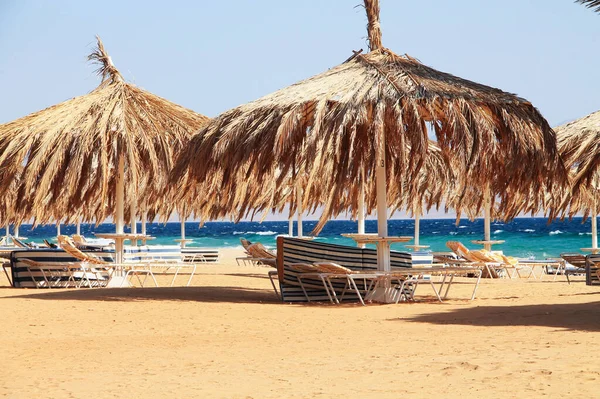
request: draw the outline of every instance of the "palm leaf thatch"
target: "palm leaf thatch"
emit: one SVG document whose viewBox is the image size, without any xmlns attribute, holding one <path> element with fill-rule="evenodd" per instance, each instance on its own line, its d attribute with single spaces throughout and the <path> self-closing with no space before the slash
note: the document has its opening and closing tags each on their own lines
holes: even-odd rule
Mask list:
<svg viewBox="0 0 600 399">
<path fill-rule="evenodd" d="M 242 167 L 235 171 L 235 176 L 225 176 L 222 171 L 216 171 L 202 186 L 184 178 L 181 184 L 171 190 L 173 196 L 171 212 L 175 210 L 175 204 L 182 205 L 197 218 L 204 220 L 211 220 L 229 218 L 237 222 L 244 218 L 254 219 L 259 214 L 263 220 L 269 213 L 282 213 L 287 207 L 292 214 L 297 212 L 297 186 L 303 187 L 301 200 L 303 210 L 312 213 L 318 212 L 329 200 L 329 187 L 311 183 L 312 190 L 308 192 L 303 188 L 309 186 L 309 175 L 294 173 L 282 177 L 281 170 L 272 169 L 265 185 L 254 184 L 247 167 Z M 413 187 L 410 188 L 400 172 L 388 195 L 390 210 L 407 209 L 416 212 L 427 211 L 434 207 L 439 208 L 450 195 L 454 188 L 453 183 L 455 179 L 441 151 L 435 144 L 431 142 L 428 149 L 430 155 L 421 169 Z M 359 195 L 353 191 L 361 189 L 359 184 L 349 187 L 331 206 L 330 215 L 334 217 L 350 209 L 354 218 L 359 205 L 353 202 Z M 367 191 L 371 191 L 375 182 L 371 179 L 364 182 Z M 313 229 L 313 234 L 318 234 L 324 225 L 324 219 Z M 234 186 L 223 186 L 224 177 L 238 183 Z M 334 159 L 329 158 L 327 169 L 335 168 Z M 417 196 L 409 197 L 406 192 L 418 192 Z M 410 150 L 407 146 L 407 157 Z"/>
<path fill-rule="evenodd" d="M 596 12 L 600 12 L 600 0 L 576 0 L 575 2 L 586 6 L 587 7 L 594 10 Z"/>
<path fill-rule="evenodd" d="M 356 52 L 345 62 L 325 72 L 223 113 L 202 127 L 179 157 L 172 173 L 172 180 L 189 184 L 206 184 L 218 173 L 220 182 L 214 189 L 226 193 L 234 193 L 248 183 L 268 190 L 295 174 L 306 174 L 305 202 L 309 207 L 321 202 L 325 204 L 321 222 L 340 211 L 336 204 L 342 199 L 355 212 L 362 171 L 368 184 L 367 203 L 370 212 L 376 203 L 375 172 L 379 151 L 385 151 L 389 204 L 393 204 L 393 197 L 401 192 L 409 199 L 419 196 L 418 174 L 428 155 L 428 132 L 434 132 L 441 151 L 461 176 L 458 198 L 463 198 L 469 186 L 490 187 L 491 193 L 512 208 L 518 207 L 517 200 L 533 191 L 544 190 L 554 183 L 566 183 L 566 173 L 558 155 L 555 135 L 545 119 L 530 102 L 509 93 L 435 70 L 407 55 L 401 56 L 380 45 L 378 1 L 365 0 L 371 53 L 365 54 Z M 244 206 L 253 207 L 249 200 Z"/>
<path fill-rule="evenodd" d="M 584 215 L 584 221 L 591 212 L 598 209 L 597 203 L 600 196 L 600 110 L 582 118 L 555 128 L 557 134 L 559 150 L 564 161 L 570 172 L 571 187 L 554 193 L 554 206 L 557 212 L 562 212 L 563 218 L 568 214 L 569 218 L 582 211 Z"/>
<path fill-rule="evenodd" d="M 62 215 L 62 220 L 73 221 L 80 216 L 87 221 L 102 221 L 114 213 L 118 158 L 123 155 L 125 162 L 126 202 L 137 201 L 164 190 L 168 173 L 172 166 L 174 154 L 188 142 L 192 131 L 197 130 L 208 118 L 150 93 L 124 81 L 105 50 L 101 41 L 98 37 L 98 46 L 87 59 L 100 65 L 97 73 L 102 79 L 100 85 L 90 93 L 64 102 L 0 126 L 0 191 L 7 192 L 19 177 L 16 187 L 19 200 L 12 215 L 20 220 L 32 217 L 39 223 L 48 222 L 57 215 Z"/>
</svg>

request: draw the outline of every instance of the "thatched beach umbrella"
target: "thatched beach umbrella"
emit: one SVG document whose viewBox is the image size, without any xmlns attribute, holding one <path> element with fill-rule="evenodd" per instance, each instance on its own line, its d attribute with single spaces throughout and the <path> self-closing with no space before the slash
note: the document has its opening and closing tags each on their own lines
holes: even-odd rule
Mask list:
<svg viewBox="0 0 600 399">
<path fill-rule="evenodd" d="M 598 201 L 600 193 L 600 110 L 582 118 L 555 128 L 557 134 L 559 149 L 566 166 L 570 169 L 572 186 L 571 190 L 558 192 L 557 206 L 572 217 L 579 212 L 583 212 L 584 220 L 591 215 L 592 233 L 592 249 L 598 249 L 597 231 Z"/>
<path fill-rule="evenodd" d="M 53 215 L 60 215 L 60 219 L 70 223 L 81 217 L 86 221 L 101 221 L 112 215 L 115 221 L 117 234 L 123 234 L 126 201 L 132 203 L 149 196 L 151 190 L 163 192 L 174 154 L 188 142 L 191 132 L 201 126 L 208 118 L 175 104 L 126 82 L 113 64 L 98 37 L 98 46 L 87 59 L 99 64 L 98 74 L 102 77 L 101 84 L 88 94 L 67 101 L 0 126 L 0 190 L 5 193 L 17 175 L 21 176 L 17 191 L 20 199 L 14 213 L 25 218 L 34 217 L 36 224 L 50 221 Z M 117 261 L 121 254 L 122 248 L 117 248 Z M 139 187 L 146 187 L 146 191 L 141 191 Z"/>
<path fill-rule="evenodd" d="M 220 173 L 220 190 L 234 192 L 237 186 L 244 183 L 236 172 L 245 167 L 246 180 L 265 189 L 284 180 L 294 168 L 308 175 L 302 202 L 310 207 L 326 201 L 320 224 L 340 210 L 340 199 L 348 197 L 356 212 L 362 172 L 367 183 L 366 205 L 369 210 L 377 208 L 379 237 L 387 238 L 387 209 L 403 183 L 397 181 L 398 172 L 404 174 L 409 190 L 407 197 L 418 195 L 415 182 L 428 152 L 428 132 L 434 132 L 442 152 L 463 175 L 462 184 L 484 187 L 501 200 L 509 203 L 515 199 L 506 195 L 508 186 L 516 196 L 534 189 L 545 190 L 555 177 L 559 182 L 566 179 L 556 148 L 556 137 L 547 122 L 531 103 L 514 95 L 429 68 L 410 56 L 399 56 L 381 45 L 378 0 L 366 0 L 370 54 L 356 52 L 345 62 L 323 73 L 221 114 L 202 127 L 179 157 L 172 176 L 178 183 L 193 182 L 204 185 Z M 389 270 L 389 247 L 382 238 L 378 251 L 380 269 Z"/>
</svg>

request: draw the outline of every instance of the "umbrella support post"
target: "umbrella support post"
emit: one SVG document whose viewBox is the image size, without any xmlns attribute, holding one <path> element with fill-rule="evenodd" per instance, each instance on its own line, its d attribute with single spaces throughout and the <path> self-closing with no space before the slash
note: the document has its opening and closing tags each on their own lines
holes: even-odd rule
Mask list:
<svg viewBox="0 0 600 399">
<path fill-rule="evenodd" d="M 61 226 L 60 221 L 58 221 L 56 227 L 56 231 L 57 237 L 61 235 Z"/>
<path fill-rule="evenodd" d="M 288 235 L 289 237 L 293 237 L 293 215 L 290 213 L 288 220 Z"/>
<path fill-rule="evenodd" d="M 388 237 L 387 212 L 387 198 L 385 153 L 383 140 L 381 140 L 381 146 L 378 151 L 376 170 L 377 217 L 378 223 L 378 237 Z M 377 244 L 377 250 L 378 270 L 387 272 L 391 271 L 390 256 L 390 244 L 386 241 L 379 241 Z M 382 283 L 372 292 L 372 300 L 377 302 L 390 303 L 394 302 L 393 297 L 390 291 L 390 283 L 389 279 L 383 279 Z"/>
<path fill-rule="evenodd" d="M 132 234 L 137 234 L 136 210 L 136 207 L 133 201 L 132 202 L 130 206 L 130 230 Z M 137 240 L 133 240 L 131 244 L 133 246 L 137 246 L 138 244 Z"/>
<path fill-rule="evenodd" d="M 484 220 L 484 240 L 489 242 L 491 239 L 491 197 L 489 188 L 487 188 L 484 195 L 484 205 L 485 209 Z M 484 244 L 484 249 L 491 251 L 491 244 L 488 243 Z"/>
<path fill-rule="evenodd" d="M 78 218 L 76 225 L 76 233 L 77 235 L 81 235 L 81 218 Z"/>
<path fill-rule="evenodd" d="M 20 236 L 19 230 L 20 226 L 17 224 L 15 224 L 14 231 L 14 236 L 17 238 L 21 237 Z"/>
<path fill-rule="evenodd" d="M 420 233 L 420 212 L 416 212 L 415 215 L 415 229 L 414 244 L 416 247 L 420 245 L 419 239 Z"/>
<path fill-rule="evenodd" d="M 302 204 L 302 200 L 303 192 L 302 188 L 298 182 L 297 189 L 297 210 L 298 214 L 297 219 L 297 234 L 298 238 L 302 238 L 303 236 L 302 214 L 303 213 Z"/>
<path fill-rule="evenodd" d="M 184 216 L 180 216 L 181 220 L 180 221 L 180 228 L 181 238 L 181 242 L 180 244 L 182 249 L 186 247 L 186 244 L 185 239 L 186 241 L 185 234 L 185 218 Z"/>
<path fill-rule="evenodd" d="M 146 234 L 147 236 L 147 224 L 146 226 L 147 220 L 147 211 L 144 210 L 142 213 L 141 226 L 141 234 L 145 236 Z M 146 239 L 142 239 L 142 245 L 146 245 Z"/>
<path fill-rule="evenodd" d="M 364 175 L 364 171 L 361 171 L 361 178 L 362 178 L 359 195 L 358 204 L 358 234 L 365 234 L 365 198 Z M 358 248 L 365 248 L 365 243 L 357 243 Z"/>
<path fill-rule="evenodd" d="M 596 200 L 594 199 L 592 214 L 591 220 L 592 238 L 592 248 L 594 249 L 598 248 L 597 226 L 597 215 L 596 204 Z"/>
</svg>

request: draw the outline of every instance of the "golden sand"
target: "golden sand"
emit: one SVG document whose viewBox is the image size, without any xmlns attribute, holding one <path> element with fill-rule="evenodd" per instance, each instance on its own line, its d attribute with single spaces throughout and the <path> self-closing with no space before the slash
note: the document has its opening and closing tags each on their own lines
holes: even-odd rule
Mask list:
<svg viewBox="0 0 600 399">
<path fill-rule="evenodd" d="M 563 277 L 555 281 L 483 280 L 476 301 L 456 299 L 439 304 L 424 295 L 421 302 L 370 306 L 317 304 L 291 305 L 278 302 L 267 278 L 268 267 L 236 267 L 234 259 L 241 252 L 226 249 L 222 265 L 203 266 L 190 287 L 114 289 L 46 290 L 6 288 L 6 277 L 0 279 L 0 333 L 2 373 L 0 379 L 0 398 L 189 398 L 340 398 L 367 397 L 388 398 L 409 397 L 452 398 L 596 397 L 600 396 L 600 287 L 587 287 L 581 281 L 568 285 Z M 456 295 L 465 298 L 470 286 L 457 286 Z"/>
</svg>

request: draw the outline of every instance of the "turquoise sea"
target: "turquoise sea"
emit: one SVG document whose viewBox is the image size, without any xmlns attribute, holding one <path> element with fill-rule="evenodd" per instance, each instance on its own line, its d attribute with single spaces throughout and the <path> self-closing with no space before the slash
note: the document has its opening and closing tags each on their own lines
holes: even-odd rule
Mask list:
<svg viewBox="0 0 600 399">
<path fill-rule="evenodd" d="M 492 222 L 492 239 L 505 240 L 505 244 L 493 247 L 513 256 L 542 258 L 557 256 L 564 252 L 578 252 L 581 247 L 591 247 L 591 223 L 590 218 L 583 223 L 581 218 L 575 218 L 570 221 L 556 221 L 550 224 L 543 218 L 518 218 L 508 223 Z M 198 222 L 187 222 L 186 227 L 186 237 L 194 241 L 187 246 L 214 247 L 239 247 L 239 238 L 244 237 L 252 241 L 260 241 L 268 247 L 275 247 L 276 236 L 288 233 L 288 221 L 268 221 L 263 223 L 253 222 L 208 222 L 200 229 Z M 422 219 L 421 224 L 421 245 L 429 245 L 433 251 L 446 251 L 445 241 L 458 240 L 473 249 L 481 248 L 470 241 L 483 238 L 483 220 L 479 219 L 472 222 L 463 219 L 457 226 L 454 219 Z M 316 239 L 325 242 L 347 245 L 354 245 L 353 241 L 339 234 L 357 232 L 357 223 L 353 221 L 329 221 Z M 176 244 L 175 239 L 179 238 L 180 226 L 178 222 L 163 224 L 148 224 L 147 229 L 148 233 L 158 238 L 151 243 L 160 244 Z M 29 225 L 21 225 L 20 235 L 27 237 L 27 241 L 41 243 L 43 238 L 53 240 L 56 233 L 56 226 L 39 226 L 34 229 Z M 389 220 L 389 235 L 413 235 L 415 221 L 408 219 Z M 114 224 L 82 225 L 82 234 L 92 238 L 96 232 L 114 232 Z M 373 220 L 366 220 L 366 232 L 376 233 L 378 223 Z M 317 221 L 305 221 L 303 225 L 304 235 L 309 234 Z M 63 225 L 60 230 L 64 234 L 72 234 L 76 231 L 73 225 Z M 403 244 L 396 244 L 391 247 L 398 250 L 405 249 Z M 138 223 L 138 232 L 142 229 Z"/>
</svg>

